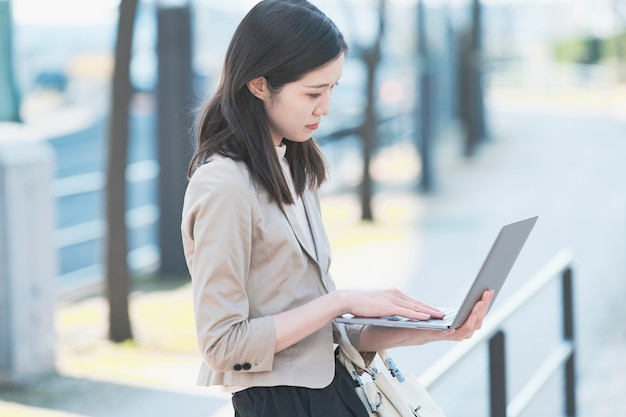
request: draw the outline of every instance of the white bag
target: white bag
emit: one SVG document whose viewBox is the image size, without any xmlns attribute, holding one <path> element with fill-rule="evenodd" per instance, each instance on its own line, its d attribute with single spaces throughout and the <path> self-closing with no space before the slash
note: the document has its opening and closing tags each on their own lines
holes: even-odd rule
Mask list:
<svg viewBox="0 0 626 417">
<path fill-rule="evenodd" d="M 445 417 L 445 415 L 415 375 L 410 372 L 401 372 L 385 350 L 377 351 L 378 355 L 385 365 L 387 371 L 380 372 L 375 368 L 366 366 L 362 357 L 350 342 L 344 326 L 338 325 L 341 334 L 340 349 L 338 358 L 348 371 L 356 383 L 356 392 L 371 416 L 376 417 Z M 366 375 L 360 376 L 365 373 L 369 374 L 369 379 Z"/>
</svg>

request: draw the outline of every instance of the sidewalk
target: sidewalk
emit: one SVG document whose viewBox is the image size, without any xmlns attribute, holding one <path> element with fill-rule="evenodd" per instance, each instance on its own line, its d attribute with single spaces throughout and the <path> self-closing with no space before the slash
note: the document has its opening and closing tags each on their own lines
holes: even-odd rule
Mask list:
<svg viewBox="0 0 626 417">
<path fill-rule="evenodd" d="M 333 249 L 333 274 L 339 287 L 368 287 L 395 286 L 417 294 L 428 294 L 433 304 L 449 303 L 465 290 L 464 282 L 476 271 L 499 227 L 508 220 L 515 220 L 530 213 L 541 217 L 497 303 L 501 303 L 563 246 L 573 248 L 575 263 L 576 321 L 579 417 L 626 416 L 626 312 L 623 306 L 626 244 L 626 168 L 621 160 L 626 153 L 626 120 L 598 111 L 564 109 L 558 105 L 538 111 L 531 98 L 521 106 L 496 96 L 490 104 L 494 141 L 485 144 L 474 159 L 468 161 L 458 156 L 460 145 L 449 138 L 438 147 L 437 190 L 430 195 L 409 193 L 407 187 L 415 178 L 405 172 L 416 164 L 417 157 L 410 147 L 390 148 L 374 162 L 374 174 L 383 186 L 377 193 L 374 204 L 376 223 L 359 223 L 358 197 L 351 195 L 322 195 L 324 215 Z M 193 385 L 200 360 L 195 341 L 189 282 L 168 283 L 168 288 L 135 291 L 131 299 L 135 343 L 118 346 L 106 342 L 105 301 L 100 297 L 60 306 L 57 314 L 58 344 L 58 374 L 24 390 L 0 392 L 0 415 L 4 417 L 167 417 L 232 417 L 227 394 Z M 549 306 L 540 305 L 524 319 L 528 326 L 534 326 Z M 426 358 L 441 354 L 440 345 L 420 350 Z M 403 351 L 400 364 L 414 351 Z M 602 318 L 611 318 L 610 324 L 599 325 Z M 443 281 L 448 291 L 437 290 Z"/>
<path fill-rule="evenodd" d="M 600 349 L 588 373 L 584 375 L 578 386 L 578 404 L 581 417 L 609 417 L 626 416 L 626 314 L 622 314 L 616 321 L 615 329 Z"/>
</svg>

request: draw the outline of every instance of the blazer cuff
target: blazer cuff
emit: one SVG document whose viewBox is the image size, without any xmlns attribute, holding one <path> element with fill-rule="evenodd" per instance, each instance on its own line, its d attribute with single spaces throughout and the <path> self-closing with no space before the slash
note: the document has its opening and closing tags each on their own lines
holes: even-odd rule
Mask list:
<svg viewBox="0 0 626 417">
<path fill-rule="evenodd" d="M 275 355 L 276 332 L 273 317 L 269 316 L 250 319 L 254 333 L 249 339 L 252 343 L 245 350 L 246 354 L 246 358 L 241 358 L 243 362 L 243 367 L 242 371 L 255 372 L 263 372 L 272 371 Z"/>
</svg>

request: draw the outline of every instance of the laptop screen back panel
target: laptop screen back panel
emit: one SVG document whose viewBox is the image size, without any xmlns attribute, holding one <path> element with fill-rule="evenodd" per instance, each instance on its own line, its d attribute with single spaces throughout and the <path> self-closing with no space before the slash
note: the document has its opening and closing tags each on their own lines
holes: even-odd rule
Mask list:
<svg viewBox="0 0 626 417">
<path fill-rule="evenodd" d="M 474 306 L 480 299 L 485 290 L 494 290 L 491 307 L 518 257 L 537 219 L 536 216 L 507 225 L 502 228 L 471 287 L 464 300 L 451 327 L 452 328 L 460 327 L 466 320 L 470 314 Z"/>
</svg>

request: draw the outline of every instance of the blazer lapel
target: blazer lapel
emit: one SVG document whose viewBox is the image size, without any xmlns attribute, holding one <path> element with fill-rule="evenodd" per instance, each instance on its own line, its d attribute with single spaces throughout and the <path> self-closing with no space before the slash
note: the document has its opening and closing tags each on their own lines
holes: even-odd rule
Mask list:
<svg viewBox="0 0 626 417">
<path fill-rule="evenodd" d="M 316 199 L 316 196 L 311 191 L 307 190 L 302 197 L 307 217 L 311 230 L 312 235 L 317 253 L 317 260 L 321 268 L 324 284 L 327 288 L 329 290 L 327 283 L 327 274 L 330 264 L 331 254 L 330 245 L 321 216 L 319 203 Z"/>
<path fill-rule="evenodd" d="M 311 258 L 317 262 L 318 261 L 315 248 L 311 246 L 308 239 L 306 239 L 305 231 L 302 228 L 298 220 L 296 209 L 294 205 L 285 205 L 283 208 L 286 217 L 300 245 Z M 313 242 L 315 245 L 315 236 L 313 236 Z M 305 205 L 305 209 L 307 212 L 307 219 L 308 217 L 308 212 Z"/>
<path fill-rule="evenodd" d="M 284 205 L 282 209 L 300 245 L 310 258 L 317 264 L 320 269 L 321 275 L 321 281 L 327 292 L 333 291 L 335 287 L 328 273 L 331 259 L 330 246 L 321 217 L 319 201 L 316 200 L 316 195 L 307 189 L 303 194 L 302 199 L 306 215 L 310 227 L 313 242 L 306 238 L 305 231 L 299 223 L 295 205 Z"/>
</svg>

